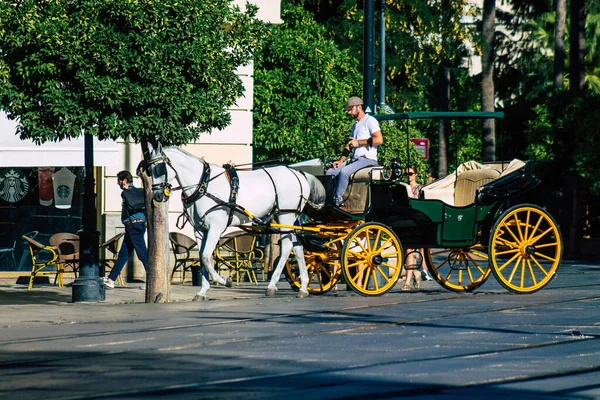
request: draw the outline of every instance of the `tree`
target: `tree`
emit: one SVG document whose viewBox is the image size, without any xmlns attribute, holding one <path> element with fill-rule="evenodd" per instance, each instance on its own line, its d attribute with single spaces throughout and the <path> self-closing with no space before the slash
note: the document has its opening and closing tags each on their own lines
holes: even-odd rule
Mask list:
<svg viewBox="0 0 600 400">
<path fill-rule="evenodd" d="M 328 37 L 325 28 L 315 22 L 312 14 L 304 10 L 302 6 L 283 2 L 282 8 L 283 25 L 269 27 L 269 46 L 265 46 L 257 52 L 255 63 L 254 132 L 254 156 L 256 161 L 278 159 L 284 154 L 286 164 L 313 158 L 331 158 L 338 156 L 347 140 L 352 122 L 343 109 L 348 97 L 362 94 L 359 61 L 347 50 L 342 49 Z"/>
<path fill-rule="evenodd" d="M 483 4 L 482 23 L 482 89 L 482 111 L 495 111 L 494 69 L 494 63 L 495 7 L 495 0 L 484 0 Z M 487 119 L 483 121 L 482 146 L 482 161 L 495 161 L 495 128 L 493 119 Z"/>
<path fill-rule="evenodd" d="M 323 155 L 319 142 L 325 142 L 324 151 L 328 158 L 338 154 L 351 122 L 340 108 L 351 93 L 362 93 L 361 83 L 363 43 L 363 12 L 355 0 L 288 0 L 282 2 L 283 25 L 271 28 L 270 45 L 262 50 L 255 63 L 255 159 L 262 160 L 277 157 L 282 153 L 289 154 L 294 161 Z M 439 67 L 444 59 L 447 70 L 457 69 L 466 53 L 464 43 L 471 34 L 461 21 L 466 4 L 465 0 L 448 2 L 441 8 L 438 0 L 395 1 L 386 1 L 385 23 L 386 27 L 386 99 L 379 99 L 399 111 L 438 109 L 438 93 Z M 383 147 L 388 147 L 391 132 L 383 127 L 386 142 Z M 436 145 L 437 133 L 431 133 L 432 144 Z M 447 23 L 440 23 L 442 15 Z M 468 106 L 458 104 L 461 109 Z"/>
<path fill-rule="evenodd" d="M 565 50 L 565 38 L 566 12 L 566 0 L 556 0 L 556 19 L 555 38 L 554 73 L 554 88 L 558 90 L 562 90 L 564 85 L 564 72 Z"/>
<path fill-rule="evenodd" d="M 585 64 L 584 60 L 585 48 L 585 0 L 571 0 L 570 7 L 571 14 L 570 27 L 570 78 L 570 91 L 575 96 L 581 95 L 585 81 Z"/>
<path fill-rule="evenodd" d="M 243 94 L 243 85 L 235 70 L 251 60 L 253 48 L 258 44 L 263 28 L 255 19 L 256 8 L 249 5 L 244 13 L 233 7 L 228 0 L 147 0 L 142 2 L 126 0 L 57 0 L 51 1 L 23 0 L 18 2 L 0 2 L 0 107 L 13 119 L 19 119 L 18 132 L 22 139 L 31 139 L 37 143 L 77 137 L 84 133 L 96 136 L 102 140 L 131 138 L 147 150 L 147 144 L 160 142 L 166 145 L 181 145 L 196 139 L 203 132 L 223 128 L 231 121 L 227 110 Z M 149 278 L 146 301 L 153 301 L 159 293 L 168 294 L 166 223 L 166 206 L 149 208 L 148 230 L 149 240 Z M 142 169 L 143 181 L 147 184 L 149 178 Z"/>
</svg>

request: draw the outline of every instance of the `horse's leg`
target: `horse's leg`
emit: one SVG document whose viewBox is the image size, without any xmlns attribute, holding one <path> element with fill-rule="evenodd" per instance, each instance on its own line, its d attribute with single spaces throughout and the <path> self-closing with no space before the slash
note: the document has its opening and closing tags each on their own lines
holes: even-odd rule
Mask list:
<svg viewBox="0 0 600 400">
<path fill-rule="evenodd" d="M 303 247 L 293 234 L 293 250 L 298 264 L 300 275 L 301 286 L 297 295 L 297 297 L 302 298 L 306 298 L 309 294 L 307 288 L 309 279 L 305 260 L 304 256 Z"/>
<path fill-rule="evenodd" d="M 280 279 L 283 268 L 292 249 L 292 233 L 285 233 L 281 235 L 280 244 L 280 255 L 278 263 L 273 273 L 269 284 L 266 292 L 266 296 L 273 296 L 277 291 L 277 283 Z"/>
<path fill-rule="evenodd" d="M 207 269 L 213 280 L 228 287 L 232 287 L 232 283 L 230 279 L 226 280 L 218 274 L 214 268 L 213 260 L 212 256 L 220 236 L 220 230 L 212 229 L 205 233 L 196 232 L 196 237 L 200 250 L 200 257 L 202 268 Z M 202 276 L 202 285 L 200 290 L 193 299 L 193 301 L 201 300 L 205 300 L 207 291 L 210 287 L 210 284 L 204 273 Z"/>
</svg>

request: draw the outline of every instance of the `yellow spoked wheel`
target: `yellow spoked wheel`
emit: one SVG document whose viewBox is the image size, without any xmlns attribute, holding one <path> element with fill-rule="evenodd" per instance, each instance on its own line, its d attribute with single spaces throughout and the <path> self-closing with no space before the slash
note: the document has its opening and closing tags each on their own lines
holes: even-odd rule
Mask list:
<svg viewBox="0 0 600 400">
<path fill-rule="evenodd" d="M 346 282 L 356 293 L 366 296 L 382 295 L 393 287 L 400 276 L 404 257 L 402 248 L 399 239 L 391 229 L 380 223 L 366 223 L 355 228 L 347 237 L 342 250 L 342 270 Z"/>
<path fill-rule="evenodd" d="M 329 251 L 318 252 L 304 251 L 304 255 L 307 267 L 309 282 L 307 290 L 310 294 L 319 295 L 329 292 L 337 283 L 341 275 L 340 261 L 340 254 L 341 246 L 338 240 L 335 242 L 330 242 L 325 244 Z M 294 290 L 298 291 L 301 287 L 300 274 L 296 259 L 292 255 L 287 260 L 284 272 L 286 278 Z"/>
<path fill-rule="evenodd" d="M 489 251 L 493 274 L 501 285 L 509 291 L 517 293 L 533 293 L 544 287 L 554 278 L 562 257 L 562 240 L 559 230 L 555 221 L 544 209 L 534 205 L 527 204 L 513 207 L 503 213 L 494 226 L 490 240 Z"/>
<path fill-rule="evenodd" d="M 490 275 L 491 269 L 488 259 L 487 249 L 479 245 L 476 245 L 471 247 L 439 249 L 440 248 L 425 249 L 425 260 L 429 271 L 434 280 L 446 289 L 457 292 L 466 292 L 473 291 L 484 283 Z"/>
</svg>

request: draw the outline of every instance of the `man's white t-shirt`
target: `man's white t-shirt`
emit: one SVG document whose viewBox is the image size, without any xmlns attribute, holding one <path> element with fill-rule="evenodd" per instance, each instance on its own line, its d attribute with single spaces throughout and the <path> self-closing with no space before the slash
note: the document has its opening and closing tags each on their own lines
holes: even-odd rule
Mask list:
<svg viewBox="0 0 600 400">
<path fill-rule="evenodd" d="M 355 138 L 359 140 L 369 139 L 374 132 L 380 131 L 380 127 L 377 119 L 366 113 L 365 116 L 359 121 L 355 122 L 352 128 L 352 133 L 351 138 Z M 355 149 L 353 159 L 363 157 L 377 161 L 377 145 L 373 146 L 362 146 Z"/>
</svg>

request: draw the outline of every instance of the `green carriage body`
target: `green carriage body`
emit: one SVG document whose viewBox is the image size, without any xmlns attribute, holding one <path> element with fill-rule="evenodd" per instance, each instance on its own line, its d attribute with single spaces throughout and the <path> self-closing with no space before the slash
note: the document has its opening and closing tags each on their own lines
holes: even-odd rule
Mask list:
<svg viewBox="0 0 600 400">
<path fill-rule="evenodd" d="M 459 247 L 472 246 L 478 241 L 479 227 L 489 219 L 488 215 L 495 205 L 480 206 L 475 204 L 468 206 L 460 207 L 456 207 L 446 204 L 439 200 L 432 200 L 410 199 L 411 208 L 416 212 L 420 212 L 427 216 L 436 227 L 435 232 L 435 242 L 430 244 L 430 248 L 432 244 L 443 247 Z"/>
</svg>

